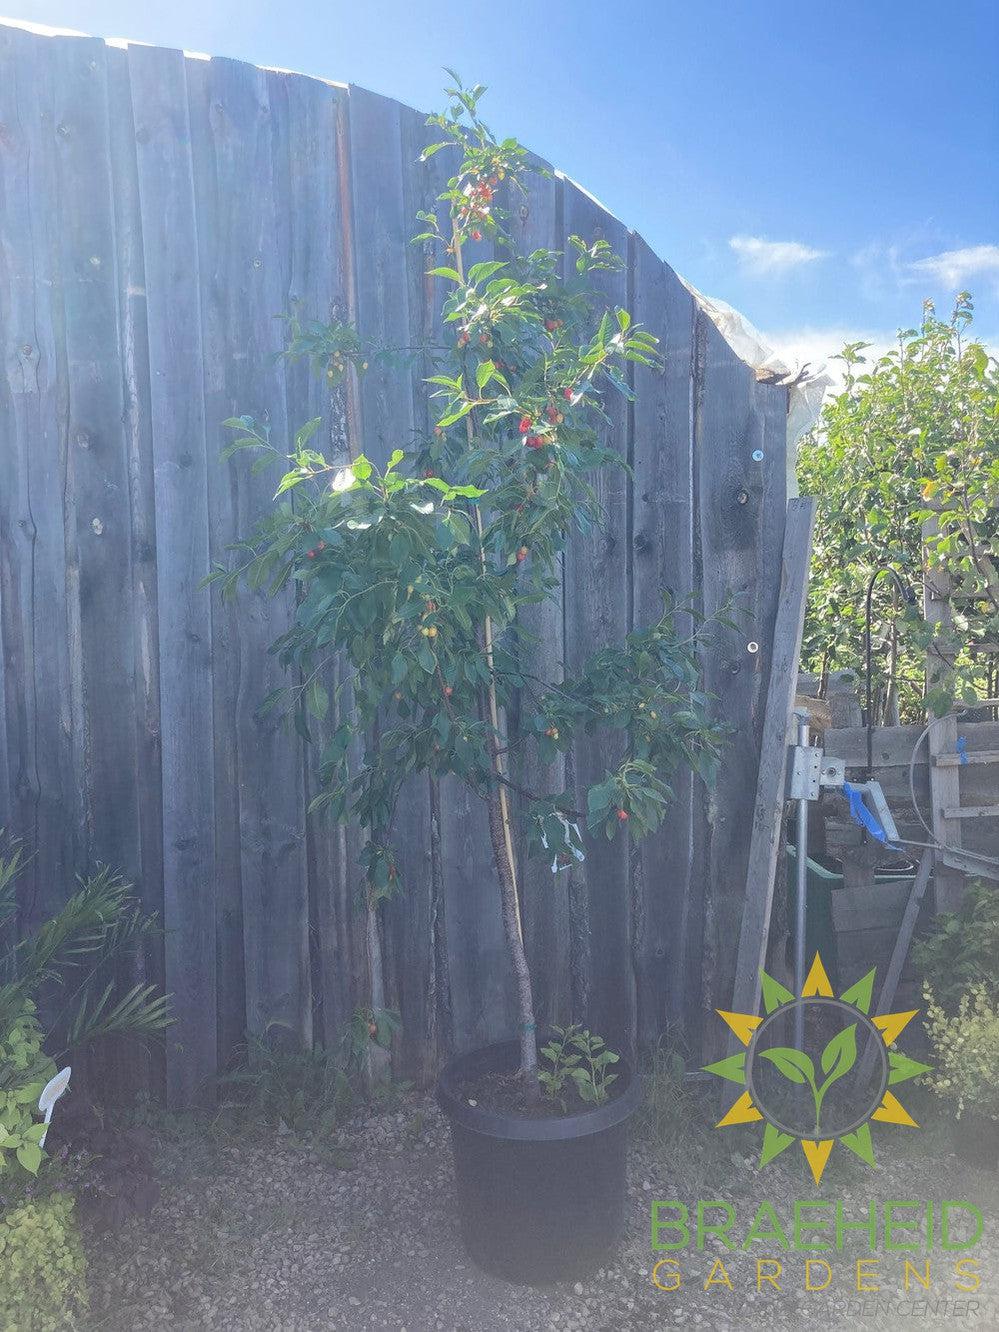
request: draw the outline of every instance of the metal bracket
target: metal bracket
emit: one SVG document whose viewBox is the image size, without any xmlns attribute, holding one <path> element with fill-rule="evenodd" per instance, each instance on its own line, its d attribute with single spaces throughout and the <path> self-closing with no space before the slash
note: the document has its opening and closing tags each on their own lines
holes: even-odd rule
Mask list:
<svg viewBox="0 0 999 1332">
<path fill-rule="evenodd" d="M 797 745 L 790 747 L 790 761 L 788 769 L 787 797 L 794 800 L 817 800 L 820 793 L 820 778 L 822 766 L 823 752 L 820 747 Z"/>
<path fill-rule="evenodd" d="M 841 789 L 846 779 L 846 764 L 844 759 L 823 755 L 820 776 L 820 786 L 825 789 Z"/>
</svg>

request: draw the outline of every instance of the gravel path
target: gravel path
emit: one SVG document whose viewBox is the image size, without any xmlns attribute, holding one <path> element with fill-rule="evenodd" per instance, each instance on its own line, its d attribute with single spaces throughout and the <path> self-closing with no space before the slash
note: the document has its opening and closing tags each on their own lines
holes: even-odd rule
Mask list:
<svg viewBox="0 0 999 1332">
<path fill-rule="evenodd" d="M 934 1291 L 901 1291 L 902 1257 L 882 1257 L 880 1294 L 856 1294 L 853 1258 L 835 1263 L 831 1289 L 809 1293 L 802 1289 L 805 1254 L 785 1255 L 782 1294 L 768 1286 L 755 1289 L 755 1257 L 780 1252 L 766 1247 L 725 1259 L 734 1288 L 702 1289 L 714 1255 L 680 1255 L 685 1281 L 677 1293 L 659 1292 L 650 1280 L 649 1205 L 653 1198 L 697 1198 L 697 1142 L 674 1154 L 681 1167 L 655 1161 L 648 1146 L 636 1143 L 631 1162 L 629 1233 L 615 1262 L 581 1282 L 541 1289 L 519 1288 L 479 1272 L 464 1255 L 457 1229 L 446 1127 L 434 1104 L 417 1100 L 403 1110 L 357 1120 L 335 1148 L 324 1150 L 284 1137 L 263 1145 L 189 1132 L 159 1135 L 164 1197 L 149 1219 L 91 1245 L 92 1329 L 133 1331 L 141 1328 L 268 1332 L 317 1332 L 321 1329 L 468 1332 L 637 1332 L 646 1328 L 765 1329 L 999 1328 L 999 1247 L 995 1224 L 999 1187 L 995 1174 L 971 1171 L 946 1154 L 900 1157 L 875 1172 L 838 1168 L 822 1195 L 864 1202 L 871 1198 L 966 1198 L 981 1207 L 986 1219 L 985 1241 L 974 1251 L 981 1264 L 982 1290 L 965 1296 L 953 1289 L 953 1255 L 934 1255 Z M 749 1221 L 764 1197 L 786 1216 L 789 1200 L 815 1196 L 792 1162 L 781 1172 L 780 1161 L 758 1174 L 738 1154 L 704 1166 L 708 1180 L 730 1179 L 729 1195 Z"/>
</svg>

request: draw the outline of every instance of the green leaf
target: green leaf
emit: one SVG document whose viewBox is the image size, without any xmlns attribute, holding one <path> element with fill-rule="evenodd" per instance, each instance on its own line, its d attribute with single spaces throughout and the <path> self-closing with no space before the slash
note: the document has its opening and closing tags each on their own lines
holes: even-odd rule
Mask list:
<svg viewBox="0 0 999 1332">
<path fill-rule="evenodd" d="M 758 1053 L 758 1057 L 771 1061 L 781 1074 L 790 1081 L 797 1084 L 814 1083 L 815 1071 L 813 1062 L 807 1054 L 791 1047 L 774 1047 Z"/>
<path fill-rule="evenodd" d="M 461 275 L 452 267 L 443 266 L 433 268 L 427 271 L 427 276 L 434 276 L 443 277 L 458 283 L 462 282 Z"/>
<path fill-rule="evenodd" d="M 832 1037 L 823 1050 L 821 1057 L 822 1070 L 827 1076 L 823 1084 L 823 1090 L 847 1074 L 856 1062 L 857 1052 L 856 1030 L 857 1024 L 852 1023 Z"/>
<path fill-rule="evenodd" d="M 308 476 L 308 470 L 296 469 L 287 473 L 283 476 L 275 493 L 274 498 L 276 498 L 288 490 L 304 481 Z"/>
<path fill-rule="evenodd" d="M 365 481 L 369 479 L 373 470 L 372 463 L 361 453 L 353 463 L 351 469 L 355 478 L 359 481 Z"/>
<path fill-rule="evenodd" d="M 16 1156 L 21 1166 L 32 1175 L 36 1175 L 43 1157 L 43 1152 L 36 1143 L 26 1142 L 17 1148 Z"/>
<path fill-rule="evenodd" d="M 329 705 L 329 695 L 325 687 L 318 680 L 313 680 L 308 687 L 307 696 L 307 707 L 310 714 L 319 720 L 323 720 L 327 716 Z"/>
</svg>

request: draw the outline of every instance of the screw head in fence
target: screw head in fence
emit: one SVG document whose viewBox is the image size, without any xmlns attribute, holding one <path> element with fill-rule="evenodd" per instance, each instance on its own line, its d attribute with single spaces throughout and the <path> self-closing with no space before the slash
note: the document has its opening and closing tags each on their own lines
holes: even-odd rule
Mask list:
<svg viewBox="0 0 999 1332">
<path fill-rule="evenodd" d="M 757 449 L 752 452 L 752 459 L 756 462 L 762 462 L 764 459 L 764 451 L 761 449 Z"/>
<path fill-rule="evenodd" d="M 758 653 L 759 649 L 759 643 L 755 641 L 749 641 L 747 644 L 747 652 L 754 654 Z"/>
</svg>

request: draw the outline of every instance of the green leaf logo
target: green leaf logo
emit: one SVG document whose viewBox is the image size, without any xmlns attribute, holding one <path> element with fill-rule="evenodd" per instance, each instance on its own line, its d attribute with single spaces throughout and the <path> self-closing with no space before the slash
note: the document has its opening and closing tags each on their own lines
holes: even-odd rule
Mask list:
<svg viewBox="0 0 999 1332">
<path fill-rule="evenodd" d="M 760 1057 L 771 1061 L 781 1074 L 790 1081 L 799 1084 L 807 1083 L 814 1088 L 815 1081 L 815 1071 L 813 1062 L 808 1055 L 792 1047 L 774 1047 L 760 1052 Z"/>
<path fill-rule="evenodd" d="M 821 1057 L 822 1070 L 827 1076 L 821 1087 L 822 1094 L 836 1081 L 846 1075 L 855 1064 L 857 1055 L 856 1023 L 853 1023 L 832 1037 L 823 1051 Z"/>
</svg>

